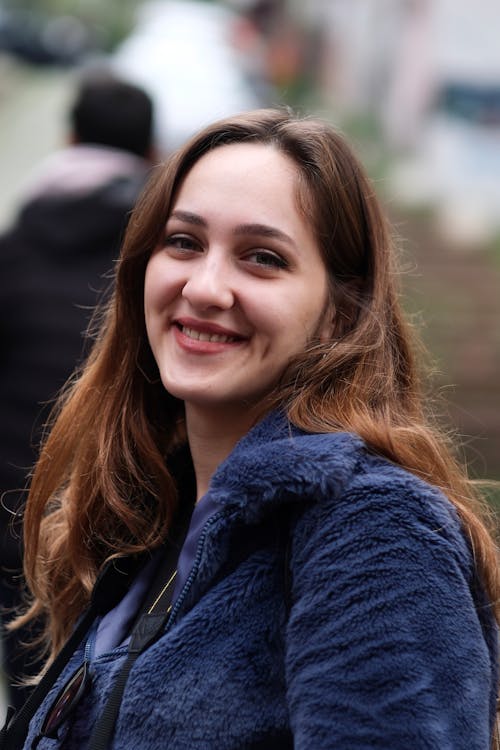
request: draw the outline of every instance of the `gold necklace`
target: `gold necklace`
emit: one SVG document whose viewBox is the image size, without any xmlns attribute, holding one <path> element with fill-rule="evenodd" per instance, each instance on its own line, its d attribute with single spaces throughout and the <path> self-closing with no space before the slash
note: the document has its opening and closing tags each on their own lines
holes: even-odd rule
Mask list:
<svg viewBox="0 0 500 750">
<path fill-rule="evenodd" d="M 147 614 L 152 614 L 156 606 L 175 578 L 177 574 L 177 570 L 175 570 L 167 582 L 163 587 L 154 602 L 149 609 Z M 171 610 L 171 605 L 167 608 L 167 613 Z"/>
</svg>

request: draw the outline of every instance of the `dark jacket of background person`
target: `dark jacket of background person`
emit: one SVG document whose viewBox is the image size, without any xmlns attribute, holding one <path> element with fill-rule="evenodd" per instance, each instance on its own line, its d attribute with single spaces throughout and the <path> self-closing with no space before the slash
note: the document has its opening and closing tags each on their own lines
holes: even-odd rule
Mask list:
<svg viewBox="0 0 500 750">
<path fill-rule="evenodd" d="M 151 99 L 139 88 L 106 76 L 86 81 L 80 87 L 71 113 L 72 145 L 48 157 L 35 173 L 14 223 L 0 238 L 0 419 L 1 567 L 1 606 L 6 610 L 19 603 L 21 557 L 19 535 L 20 524 L 13 524 L 12 511 L 21 508 L 27 473 L 34 462 L 43 424 L 49 414 L 51 402 L 84 355 L 83 337 L 96 304 L 109 287 L 108 275 L 117 256 L 128 216 L 143 185 L 150 165 L 152 122 Z M 17 644 L 24 634 L 7 635 L 4 641 L 6 672 L 12 678 L 37 668 L 27 666 Z M 23 700 L 25 690 L 13 690 L 9 698 L 16 706 Z"/>
</svg>

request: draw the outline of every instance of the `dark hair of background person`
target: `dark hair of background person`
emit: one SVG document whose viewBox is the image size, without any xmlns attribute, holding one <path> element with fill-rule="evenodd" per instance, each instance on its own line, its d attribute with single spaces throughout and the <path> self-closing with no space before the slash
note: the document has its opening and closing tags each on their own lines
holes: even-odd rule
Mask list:
<svg viewBox="0 0 500 750">
<path fill-rule="evenodd" d="M 116 80 L 109 76 L 104 75 L 90 78 L 82 84 L 70 113 L 70 121 L 75 138 L 79 142 L 103 145 L 130 152 L 140 156 L 147 156 L 151 147 L 153 120 L 153 107 L 152 100 L 146 92 L 136 86 L 124 81 Z"/>
</svg>

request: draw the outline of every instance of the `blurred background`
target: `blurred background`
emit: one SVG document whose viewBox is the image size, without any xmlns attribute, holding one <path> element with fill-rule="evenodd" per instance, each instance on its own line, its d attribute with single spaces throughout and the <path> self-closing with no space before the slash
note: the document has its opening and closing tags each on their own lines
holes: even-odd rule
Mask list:
<svg viewBox="0 0 500 750">
<path fill-rule="evenodd" d="M 195 130 L 219 116 L 260 106 L 287 104 L 304 113 L 318 114 L 345 130 L 369 172 L 394 224 L 402 254 L 404 304 L 421 329 L 432 363 L 431 389 L 442 397 L 440 419 L 462 439 L 462 453 L 474 477 L 500 479 L 500 35 L 500 4 L 493 0 L 297 0 L 67 0 L 0 0 L 0 232 L 9 226 L 40 162 L 63 145 L 67 130 L 67 114 L 77 78 L 85 71 L 108 69 L 145 89 L 153 99 L 156 158 L 161 159 Z M 500 496 L 493 489 L 490 500 L 500 506 Z"/>
</svg>

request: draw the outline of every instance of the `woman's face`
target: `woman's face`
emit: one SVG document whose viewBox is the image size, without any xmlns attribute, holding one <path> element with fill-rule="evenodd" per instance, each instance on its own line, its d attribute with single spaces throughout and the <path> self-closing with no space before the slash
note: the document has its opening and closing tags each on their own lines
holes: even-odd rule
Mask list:
<svg viewBox="0 0 500 750">
<path fill-rule="evenodd" d="M 332 328 L 332 310 L 329 301 L 327 273 L 311 228 L 298 210 L 296 199 L 297 169 L 292 160 L 270 146 L 259 144 L 232 144 L 219 147 L 205 155 L 190 169 L 174 199 L 163 242 L 155 249 L 148 263 L 145 279 L 145 318 L 149 341 L 165 388 L 174 396 L 185 401 L 186 406 L 240 408 L 255 406 L 277 383 L 292 357 L 303 350 L 312 339 L 328 339 Z"/>
</svg>

